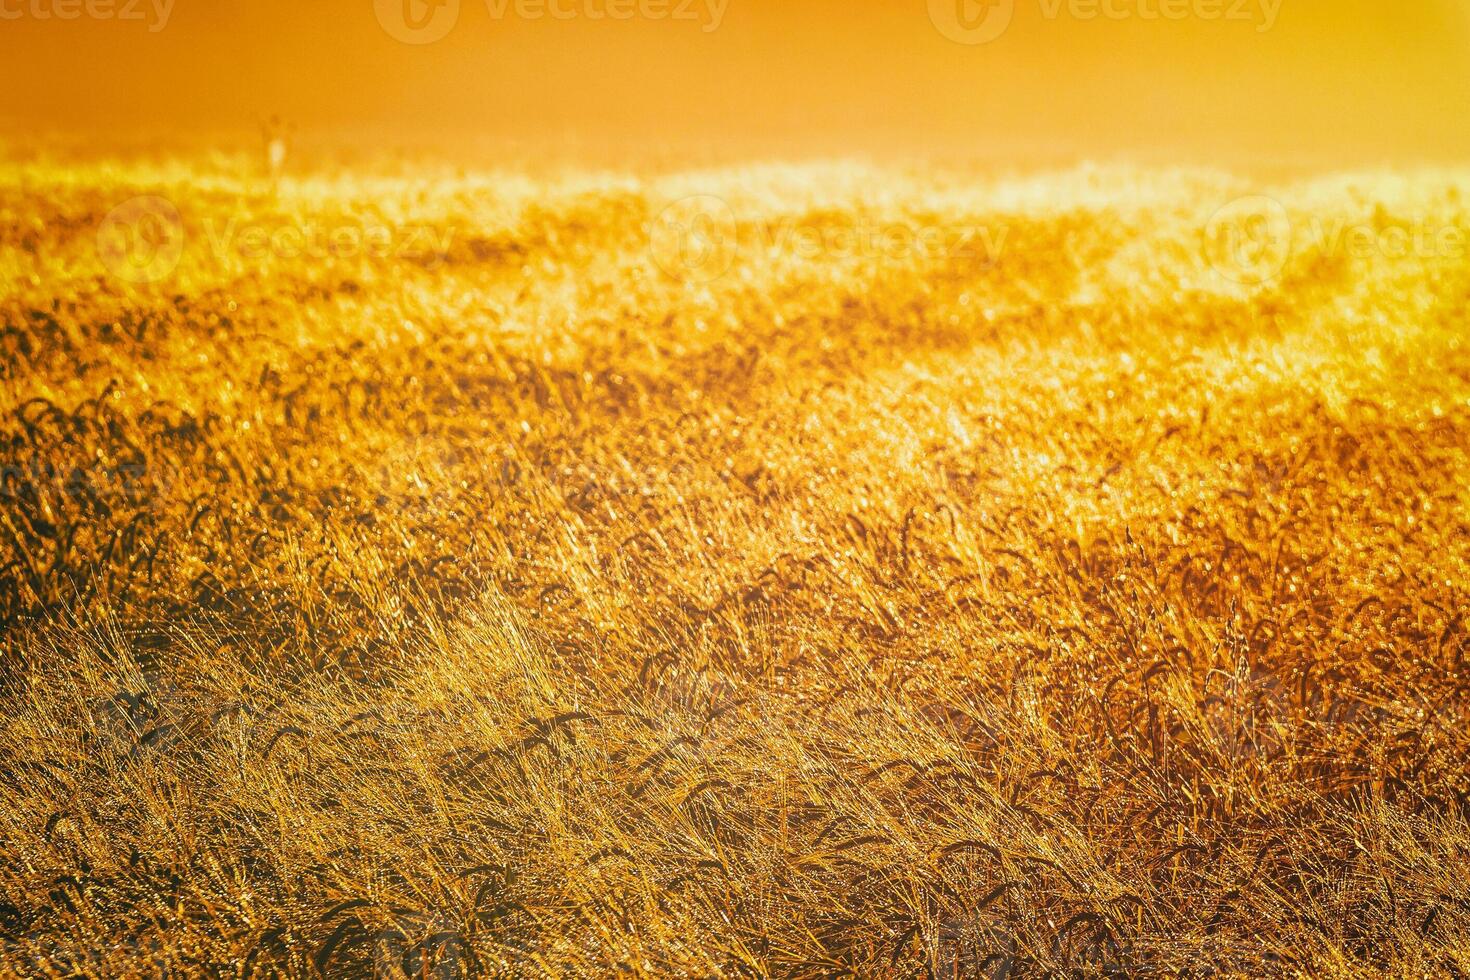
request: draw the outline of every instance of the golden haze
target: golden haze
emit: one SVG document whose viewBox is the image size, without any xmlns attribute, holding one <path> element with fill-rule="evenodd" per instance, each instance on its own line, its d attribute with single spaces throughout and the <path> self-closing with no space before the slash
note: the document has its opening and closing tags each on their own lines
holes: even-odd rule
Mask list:
<svg viewBox="0 0 1470 980">
<path fill-rule="evenodd" d="M 164 29 L 150 33 L 151 21 L 22 19 L 0 22 L 0 116 L 15 137 L 44 133 L 253 135 L 258 121 L 277 113 L 298 123 L 303 139 L 347 136 L 378 147 L 509 139 L 648 145 L 764 153 L 845 154 L 854 152 L 1157 156 L 1198 159 L 1366 162 L 1463 157 L 1470 137 L 1460 121 L 1470 115 L 1470 13 L 1453 0 L 1392 4 L 1362 0 L 1216 0 L 1215 7 L 1240 19 L 1166 21 L 1045 15 L 1055 0 L 1017 0 L 1014 25 L 1001 40 L 975 48 L 951 42 L 934 29 L 924 2 L 728 0 L 715 31 L 704 21 L 492 19 L 493 0 L 464 0 L 456 28 L 435 45 L 405 46 L 381 30 L 370 0 L 228 3 L 173 1 Z M 1173 0 L 1109 0 L 1117 9 L 1147 12 Z M 12 10 L 39 0 L 5 0 Z"/>
<path fill-rule="evenodd" d="M 0 393 L 0 977 L 642 977 L 1463 976 L 1470 972 L 1470 172 L 1464 165 L 1466 16 L 1458 4 L 1282 1 L 1268 24 L 1082 20 L 1023 4 L 1005 35 L 972 47 L 945 38 L 919 3 L 730 3 L 714 31 L 690 23 L 493 22 L 477 2 L 434 44 L 395 41 L 366 3 L 174 3 L 165 24 L 9 17 L 37 0 L 0 0 Z"/>
</svg>

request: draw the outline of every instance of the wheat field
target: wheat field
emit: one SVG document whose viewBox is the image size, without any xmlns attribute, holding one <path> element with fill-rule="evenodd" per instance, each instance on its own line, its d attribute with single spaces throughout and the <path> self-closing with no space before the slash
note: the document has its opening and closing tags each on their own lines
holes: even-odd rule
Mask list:
<svg viewBox="0 0 1470 980">
<path fill-rule="evenodd" d="M 228 154 L 60 163 L 12 154 L 0 167 L 0 383 L 0 972 L 15 976 L 652 977 L 1461 976 L 1470 971 L 1470 248 L 1470 173 L 1254 174 L 1099 165 L 1033 173 L 849 162 L 617 170 L 316 167 L 271 182 Z"/>
</svg>

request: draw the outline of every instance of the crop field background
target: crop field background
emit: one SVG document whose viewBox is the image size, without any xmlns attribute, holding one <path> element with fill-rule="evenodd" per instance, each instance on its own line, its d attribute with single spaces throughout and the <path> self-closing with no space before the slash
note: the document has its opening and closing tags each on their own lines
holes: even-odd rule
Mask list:
<svg viewBox="0 0 1470 980">
<path fill-rule="evenodd" d="M 1256 176 L 1199 170 L 1098 168 L 1015 174 L 846 163 L 609 171 L 321 167 L 271 182 L 229 155 L 61 164 L 10 153 L 0 170 L 0 972 L 18 976 L 638 977 L 1456 976 L 1470 971 L 1470 174 L 1444 171 Z"/>
</svg>

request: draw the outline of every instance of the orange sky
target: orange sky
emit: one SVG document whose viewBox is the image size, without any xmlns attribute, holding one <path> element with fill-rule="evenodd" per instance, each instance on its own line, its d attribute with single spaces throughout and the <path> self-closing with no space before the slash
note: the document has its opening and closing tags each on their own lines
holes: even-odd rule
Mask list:
<svg viewBox="0 0 1470 980">
<path fill-rule="evenodd" d="M 383 28 L 374 0 L 0 0 L 0 122 L 13 140 L 42 133 L 167 134 L 255 132 L 259 119 L 280 112 L 304 135 L 353 132 L 395 145 L 481 137 L 758 148 L 762 152 L 1046 153 L 1280 160 L 1323 157 L 1351 162 L 1470 158 L 1470 2 L 1425 0 L 1017 0 L 1010 28 L 989 43 L 968 46 L 945 37 L 924 0 L 554 0 L 570 19 L 517 15 L 517 6 L 539 0 L 461 0 L 456 22 L 440 41 L 405 44 Z M 615 20 L 594 15 L 622 1 L 639 12 L 683 5 L 692 18 Z M 934 0 L 969 5 L 978 17 L 986 0 Z M 1172 3 L 1185 19 L 1165 20 L 1160 10 Z"/>
</svg>

